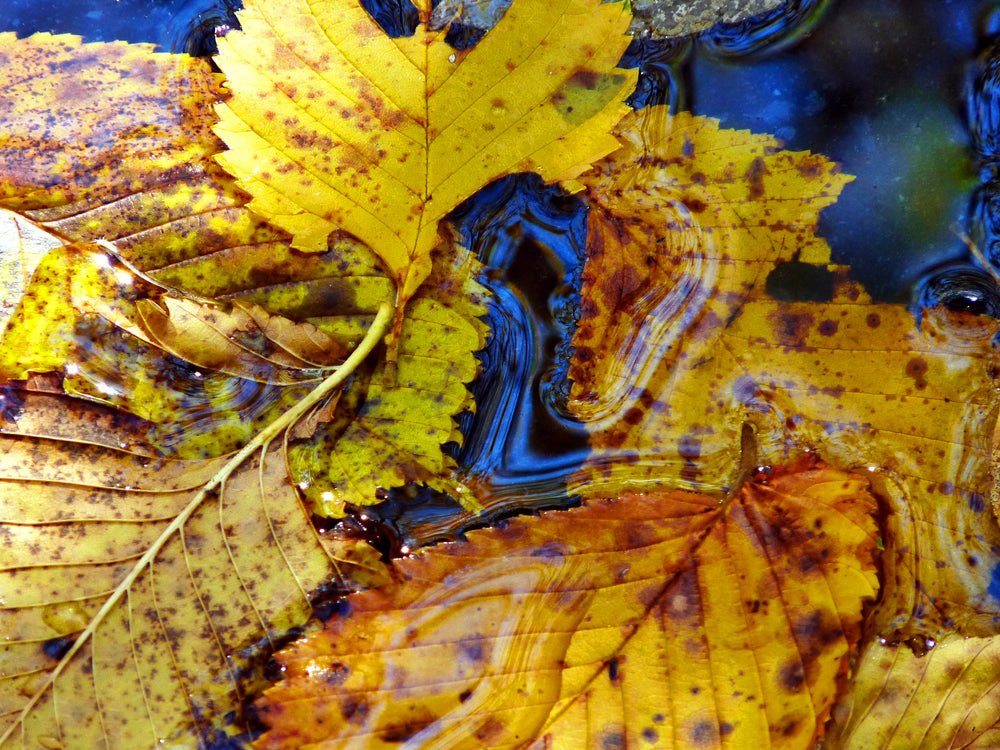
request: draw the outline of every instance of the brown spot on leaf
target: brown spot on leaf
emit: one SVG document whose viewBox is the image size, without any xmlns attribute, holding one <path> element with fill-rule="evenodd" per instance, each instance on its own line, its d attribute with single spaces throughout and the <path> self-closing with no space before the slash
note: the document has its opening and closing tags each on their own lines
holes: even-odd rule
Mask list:
<svg viewBox="0 0 1000 750">
<path fill-rule="evenodd" d="M 782 312 L 781 308 L 768 316 L 773 328 L 774 338 L 777 343 L 783 346 L 795 348 L 801 348 L 805 346 L 805 338 L 815 322 L 812 315 L 808 313 L 797 313 L 789 311 Z"/>
<path fill-rule="evenodd" d="M 437 721 L 438 717 L 429 711 L 425 709 L 418 711 L 414 711 L 417 715 L 402 723 L 388 728 L 382 731 L 380 737 L 386 743 L 401 743 L 405 742 Z"/>
<path fill-rule="evenodd" d="M 801 690 L 805 681 L 805 675 L 801 664 L 797 659 L 788 663 L 780 670 L 779 677 L 780 683 L 785 690 L 792 693 L 796 693 Z"/>
<path fill-rule="evenodd" d="M 927 385 L 926 375 L 928 370 L 928 365 L 925 359 L 921 357 L 912 357 L 907 363 L 905 372 L 907 376 L 913 380 L 917 389 L 922 391 Z"/>
<path fill-rule="evenodd" d="M 592 71 L 580 69 L 576 71 L 569 80 L 570 84 L 579 86 L 592 91 L 596 86 L 599 79 L 599 75 Z"/>
<path fill-rule="evenodd" d="M 744 176 L 749 186 L 749 196 L 750 200 L 759 200 L 764 194 L 764 188 L 763 179 L 765 175 L 769 175 L 770 172 L 763 157 L 756 157 L 751 163 Z"/>
<path fill-rule="evenodd" d="M 692 746 L 697 747 L 709 747 L 716 743 L 717 739 L 716 728 L 712 722 L 702 720 L 694 723 L 691 728 L 689 735 Z"/>
</svg>

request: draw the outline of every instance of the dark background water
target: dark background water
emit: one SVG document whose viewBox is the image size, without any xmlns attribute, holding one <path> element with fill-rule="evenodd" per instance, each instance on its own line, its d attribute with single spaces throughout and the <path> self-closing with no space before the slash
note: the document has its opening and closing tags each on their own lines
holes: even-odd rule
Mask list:
<svg viewBox="0 0 1000 750">
<path fill-rule="evenodd" d="M 822 213 L 820 232 L 830 242 L 835 262 L 847 264 L 877 300 L 914 303 L 921 299 L 1000 312 L 993 278 L 973 266 L 961 233 L 1000 250 L 1000 190 L 994 190 L 990 135 L 996 104 L 988 55 L 976 67 L 977 54 L 989 49 L 1000 3 L 977 0 L 802 0 L 798 16 L 761 19 L 677 45 L 636 43 L 627 58 L 644 69 L 637 101 L 657 100 L 721 120 L 723 126 L 776 134 L 792 149 L 824 153 L 856 177 L 836 204 Z M 585 453 L 585 437 L 563 413 L 565 360 L 575 315 L 574 287 L 584 235 L 585 208 L 532 178 L 512 177 L 486 189 L 456 212 L 455 222 L 488 267 L 488 279 L 497 300 L 490 317 L 492 340 L 483 355 L 484 375 L 475 387 L 478 413 L 463 417 L 464 449 L 453 449 L 469 480 L 479 484 L 495 504 L 491 518 L 522 508 L 565 503 L 563 480 Z M 88 41 L 151 42 L 173 52 L 211 53 L 217 28 L 235 25 L 235 0 L 0 0 L 5 28 L 26 36 L 36 31 L 80 34 Z M 456 515 L 456 506 L 445 498 L 397 493 L 372 515 L 395 520 L 392 546 L 450 536 L 470 519 Z M 818 293 L 808 280 L 791 273 L 781 279 L 782 295 L 811 297 Z M 403 16 L 386 2 L 381 7 L 390 25 Z M 970 88 L 970 70 L 985 79 Z"/>
</svg>

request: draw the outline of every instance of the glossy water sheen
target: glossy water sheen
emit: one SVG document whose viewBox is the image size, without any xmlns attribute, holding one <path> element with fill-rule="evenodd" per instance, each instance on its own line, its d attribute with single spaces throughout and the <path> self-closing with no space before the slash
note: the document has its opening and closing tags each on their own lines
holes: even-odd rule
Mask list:
<svg viewBox="0 0 1000 750">
<path fill-rule="evenodd" d="M 843 162 L 845 171 L 859 176 L 820 220 L 837 262 L 846 263 L 878 299 L 993 311 L 999 308 L 993 277 L 974 269 L 960 234 L 965 230 L 990 259 L 997 255 L 1000 204 L 991 166 L 997 147 L 995 106 L 1000 88 L 996 58 L 996 8 L 973 0 L 870 1 L 846 0 L 836 3 L 802 0 L 785 10 L 714 30 L 698 39 L 667 43 L 636 39 L 622 63 L 642 71 L 633 106 L 661 103 L 720 118 L 724 126 L 776 133 L 793 149 L 811 149 Z M 585 207 L 532 178 L 510 178 L 488 188 L 454 213 L 463 238 L 485 262 L 495 299 L 490 315 L 491 341 L 482 355 L 483 376 L 474 387 L 479 412 L 461 418 L 466 445 L 455 454 L 469 482 L 477 485 L 490 502 L 492 518 L 514 510 L 565 503 L 563 479 L 580 461 L 585 451 L 585 434 L 565 415 L 565 368 L 576 307 L 575 292 L 585 231 Z M 25 35 L 36 29 L 80 33 L 88 40 L 115 39 L 155 42 L 170 50 L 211 51 L 215 35 L 234 23 L 235 0 L 83 0 L 70 4 L 48 0 L 8 0 L 7 26 Z M 399 525 L 388 535 L 409 545 L 452 534 L 464 521 L 448 499 L 403 492 L 371 514 Z M 780 298 L 823 299 L 829 278 L 813 278 L 815 269 L 788 264 L 772 275 L 768 290 Z M 365 3 L 391 34 L 408 33 L 417 18 L 397 2 Z M 987 175 L 977 186 L 976 171 Z"/>
<path fill-rule="evenodd" d="M 222 33 L 225 26 L 236 26 L 235 11 L 243 5 L 237 0 L 74 0 L 68 3 L 61 0 L 1 0 L 0 7 L 4 12 L 3 31 L 16 31 L 22 37 L 38 31 L 76 34 L 91 42 L 122 40 L 135 43 L 144 42 L 158 44 L 164 51 L 187 52 L 197 55 L 213 54 L 216 50 L 215 33 Z"/>
<path fill-rule="evenodd" d="M 976 265 L 961 234 L 967 234 L 994 269 L 1000 261 L 1000 12 L 997 4 L 965 0 L 801 0 L 786 15 L 772 14 L 711 32 L 700 39 L 664 44 L 638 39 L 629 49 L 624 64 L 641 67 L 639 86 L 631 101 L 637 107 L 658 102 L 719 118 L 723 126 L 777 134 L 792 149 L 817 151 L 843 163 L 844 170 L 858 178 L 822 217 L 820 231 L 831 243 L 835 262 L 847 264 L 877 299 L 1000 315 L 995 276 Z M 464 240 L 483 260 L 495 299 L 488 318 L 493 336 L 482 355 L 483 377 L 473 386 L 479 411 L 461 418 L 466 444 L 454 453 L 466 478 L 490 500 L 490 514 L 477 520 L 457 513 L 453 501 L 421 491 L 400 491 L 350 524 L 394 555 L 401 547 L 453 536 L 459 529 L 516 511 L 568 504 L 563 481 L 586 454 L 586 435 L 565 413 L 566 364 L 575 316 L 586 215 L 583 204 L 530 177 L 512 177 L 487 188 L 453 214 Z M 171 51 L 211 52 L 215 35 L 234 23 L 233 0 L 3 0 L 6 28 L 25 36 L 37 30 L 80 33 L 89 41 L 121 39 L 156 43 Z M 787 264 L 769 279 L 769 291 L 779 299 L 829 299 L 829 278 L 802 264 Z M 390 2 L 371 4 L 382 26 L 397 34 L 413 27 L 415 15 Z M 450 603 L 482 582 L 472 573 L 440 595 Z M 247 394 L 233 394 L 228 399 L 238 404 Z"/>
</svg>

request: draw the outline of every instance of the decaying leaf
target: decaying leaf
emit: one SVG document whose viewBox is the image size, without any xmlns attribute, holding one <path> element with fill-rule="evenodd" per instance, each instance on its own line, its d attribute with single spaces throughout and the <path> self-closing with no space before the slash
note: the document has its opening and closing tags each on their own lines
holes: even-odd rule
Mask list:
<svg viewBox="0 0 1000 750">
<path fill-rule="evenodd" d="M 411 37 L 388 38 L 356 0 L 335 0 L 315 7 L 305 0 L 278 3 L 248 0 L 239 15 L 243 30 L 220 39 L 218 61 L 233 93 L 218 109 L 221 120 L 215 130 L 229 148 L 218 160 L 254 198 L 249 207 L 293 235 L 292 247 L 323 252 L 331 232 L 339 228 L 356 236 L 378 255 L 398 289 L 401 309 L 430 272 L 430 253 L 438 241 L 438 221 L 489 181 L 512 172 L 533 170 L 549 181 L 571 179 L 619 144 L 607 131 L 625 112 L 624 100 L 634 85 L 637 73 L 614 68 L 630 39 L 624 33 L 630 19 L 624 4 L 584 0 L 514 4 L 495 28 L 472 50 L 456 51 L 444 42 L 444 31 L 431 32 L 422 24 Z M 421 3 L 425 21 L 431 4 Z"/>
<path fill-rule="evenodd" d="M 432 273 L 409 303 L 398 343 L 395 381 L 389 388 L 383 375 L 385 360 L 361 370 L 345 393 L 332 420 L 318 426 L 311 438 L 290 448 L 291 465 L 301 487 L 325 516 L 343 516 L 346 504 L 369 504 L 376 501 L 378 488 L 394 488 L 414 481 L 449 493 L 472 510 L 477 508 L 475 499 L 451 479 L 455 460 L 441 451 L 442 443 L 462 443 L 462 436 L 452 416 L 475 405 L 465 384 L 475 379 L 478 365 L 471 353 L 483 348 L 487 327 L 477 316 L 486 314 L 485 291 L 477 279 L 482 265 L 449 238 L 444 246 L 434 253 Z"/>
<path fill-rule="evenodd" d="M 328 364 L 332 353 L 358 344 L 381 304 L 395 297 L 395 286 L 376 255 L 354 239 L 340 233 L 331 237 L 325 253 L 303 253 L 289 247 L 289 237 L 251 214 L 233 180 L 213 162 L 222 145 L 203 123 L 211 104 L 222 94 L 206 63 L 179 56 L 154 55 L 143 66 L 145 86 L 176 86 L 192 94 L 175 105 L 172 122 L 162 123 L 163 114 L 133 107 L 130 127 L 158 133 L 160 160 L 148 159 L 143 182 L 109 180 L 91 188 L 104 156 L 87 150 L 88 139 L 106 144 L 124 161 L 145 158 L 142 138 L 132 156 L 129 137 L 113 128 L 117 121 L 94 93 L 52 104 L 61 122 L 79 124 L 53 133 L 37 127 L 42 108 L 25 105 L 1 115 L 0 163 L 31 163 L 31 171 L 0 173 L 0 197 L 22 211 L 11 219 L 62 242 L 107 241 L 132 270 L 110 261 L 138 287 L 155 280 L 178 316 L 184 294 L 217 300 L 232 314 L 262 308 L 254 325 L 263 331 L 262 315 L 285 331 L 266 330 L 265 339 L 278 344 L 308 323 L 323 340 L 308 364 Z M 485 289 L 477 283 L 478 263 L 449 239 L 431 259 L 432 276 L 405 312 L 397 355 L 402 387 L 385 399 L 368 372 L 352 381 L 328 428 L 308 442 L 289 446 L 298 481 L 321 512 L 342 515 L 344 503 L 360 505 L 376 502 L 375 490 L 414 480 L 442 484 L 453 463 L 441 451 L 441 442 L 459 439 L 453 415 L 473 405 L 465 386 L 478 367 L 472 353 L 484 344 Z M 100 326 L 77 331 L 80 315 L 65 308 L 62 333 L 55 333 L 51 307 L 26 315 L 33 299 L 54 294 L 44 268 L 35 291 L 22 303 L 21 314 L 39 335 L 17 347 L 12 332 L 5 337 L 4 357 L 35 372 L 72 370 L 66 382 L 76 392 L 135 411 L 156 421 L 150 440 L 178 457 L 218 455 L 239 446 L 303 392 L 256 378 L 234 380 L 236 358 L 251 369 L 262 364 L 244 344 L 204 350 L 204 320 L 161 331 L 162 314 L 147 306 L 143 315 L 131 314 L 125 330 L 141 336 L 126 346 L 110 324 L 123 321 L 107 314 Z M 121 45 L 79 45 L 76 37 L 37 37 L 19 41 L 5 34 L 6 75 L 13 76 L 37 57 L 85 81 L 124 78 L 131 58 L 122 56 Z M 56 151 L 60 137 L 71 153 L 85 153 L 62 173 L 63 163 L 34 161 L 31 148 Z M 64 260 L 50 260 L 61 282 L 83 283 Z M 348 479 L 341 477 L 346 445 L 356 455 Z M 85 359 L 68 356 L 66 342 L 87 349 Z M 191 351 L 195 325 L 202 331 L 201 354 Z M 101 296 L 95 287 L 86 297 L 89 315 Z M 164 350 L 202 368 L 183 369 Z M 62 338 L 63 346 L 37 346 L 55 336 Z M 25 369 L 7 367 L 8 376 L 22 377 Z M 107 107 L 125 107 L 116 97 L 108 96 Z M 182 303 L 207 311 L 203 300 Z M 110 130 L 93 136 L 107 120 Z"/>
<path fill-rule="evenodd" d="M 997 628 L 1000 603 L 992 592 L 994 550 L 1000 548 L 1000 534 L 985 508 L 992 427 L 997 415 L 995 320 L 939 309 L 924 310 L 919 318 L 901 305 L 875 304 L 830 261 L 829 248 L 815 233 L 818 211 L 832 202 L 848 179 L 822 156 L 780 151 L 773 137 L 719 129 L 716 121 L 652 109 L 631 117 L 620 134 L 627 145 L 585 177 L 591 209 L 581 320 L 574 342 L 572 410 L 590 429 L 593 455 L 575 485 L 584 496 L 599 497 L 666 484 L 725 493 L 736 481 L 742 424 L 754 424 L 763 463 L 780 463 L 803 448 L 841 466 L 879 469 L 879 489 L 889 502 L 885 592 L 876 627 L 883 634 L 987 633 Z M 776 300 L 768 291 L 782 273 L 806 268 L 827 287 L 822 301 L 801 302 Z"/>
<path fill-rule="evenodd" d="M 958 750 L 987 750 L 1000 745 L 1000 637 L 950 637 L 934 645 L 926 654 L 905 644 L 891 644 L 881 640 L 872 641 L 860 655 L 855 675 L 842 703 L 834 713 L 830 737 L 824 746 L 825 750 Z"/>
<path fill-rule="evenodd" d="M 266 429 L 236 455 L 200 461 L 163 460 L 126 446 L 138 431 L 125 415 L 67 396 L 6 388 L 0 431 L 0 534 L 4 540 L 0 570 L 3 599 L 0 614 L 5 643 L 0 655 L 1 747 L 206 748 L 211 732 L 240 700 L 240 670 L 253 654 L 253 646 L 305 621 L 311 612 L 309 596 L 338 569 L 338 557 L 347 571 L 378 571 L 372 554 L 358 545 L 324 540 L 316 531 L 288 476 L 283 433 L 372 350 L 391 316 L 387 306 L 379 323 L 338 373 Z"/>
<path fill-rule="evenodd" d="M 146 440 L 161 452 L 182 458 L 218 456 L 237 449 L 308 393 L 311 387 L 330 374 L 332 370 L 287 362 L 287 351 L 251 323 L 240 340 L 215 329 L 213 337 L 206 334 L 204 316 L 209 314 L 232 334 L 245 316 L 239 308 L 199 305 L 190 298 L 171 296 L 169 291 L 134 272 L 100 245 L 70 245 L 53 250 L 42 261 L 4 333 L 0 359 L 0 378 L 24 379 L 31 373 L 58 372 L 65 392 L 126 410 L 152 422 Z M 329 338 L 330 354 L 342 357 L 343 349 Z M 178 309 L 199 309 L 203 317 L 184 316 Z"/>
<path fill-rule="evenodd" d="M 290 748 L 322 743 L 338 747 L 446 746 L 456 748 L 511 747 L 640 747 L 663 748 L 754 747 L 811 748 L 833 701 L 850 650 L 860 637 L 861 606 L 876 594 L 874 501 L 865 479 L 806 460 L 792 469 L 746 484 L 729 504 L 688 492 L 628 496 L 616 501 L 592 501 L 582 509 L 512 520 L 504 527 L 470 533 L 468 542 L 439 546 L 397 563 L 402 582 L 350 597 L 349 613 L 280 654 L 284 677 L 257 706 L 270 729 L 257 745 L 262 748 Z"/>
<path fill-rule="evenodd" d="M 52 235 L 25 218 L 13 212 L 0 208 L 0 332 L 5 327 L 10 316 L 24 292 L 35 268 L 46 252 L 63 244 L 61 239 Z"/>
<path fill-rule="evenodd" d="M 130 45 L 123 42 L 80 45 L 80 36 L 37 34 L 28 41 L 18 41 L 12 32 L 0 33 L 0 76 L 5 94 L 0 114 L 0 206 L 21 211 L 64 205 L 79 200 L 111 200 L 142 193 L 183 177 L 187 164 L 196 166 L 206 144 L 213 141 L 211 108 L 218 92 L 218 77 L 203 60 L 155 52 L 152 45 Z"/>
</svg>

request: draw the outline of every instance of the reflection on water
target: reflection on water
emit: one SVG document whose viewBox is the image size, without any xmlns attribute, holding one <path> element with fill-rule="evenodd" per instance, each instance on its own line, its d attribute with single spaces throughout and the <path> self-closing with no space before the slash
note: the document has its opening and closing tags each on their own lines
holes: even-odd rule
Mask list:
<svg viewBox="0 0 1000 750">
<path fill-rule="evenodd" d="M 5 0 L 3 31 L 16 31 L 20 38 L 39 31 L 82 35 L 89 42 L 122 40 L 134 43 L 146 42 L 159 45 L 164 51 L 189 53 L 197 55 L 214 54 L 217 50 L 214 39 L 221 26 L 239 27 L 234 14 L 243 4 L 238 0 L 102 0 Z"/>
<path fill-rule="evenodd" d="M 746 58 L 758 53 L 774 54 L 789 48 L 812 32 L 832 4 L 831 0 L 790 0 L 770 11 L 737 23 L 721 23 L 704 33 L 698 40 L 699 47 L 710 55 L 722 58 Z"/>
<path fill-rule="evenodd" d="M 839 1 L 792 2 L 793 16 L 768 16 L 710 33 L 697 42 L 661 43 L 636 39 L 625 61 L 642 69 L 634 106 L 662 103 L 722 119 L 722 126 L 775 133 L 792 149 L 812 149 L 844 163 L 844 170 L 859 177 L 837 204 L 824 212 L 820 232 L 831 244 L 835 259 L 879 301 L 911 302 L 923 325 L 912 341 L 936 347 L 944 370 L 993 334 L 991 328 L 962 325 L 955 316 L 920 316 L 922 307 L 1000 317 L 996 278 L 1000 265 L 1000 117 L 999 11 L 987 16 L 978 36 L 973 24 L 978 1 Z M 489 318 L 492 337 L 481 357 L 483 375 L 473 387 L 478 411 L 461 416 L 464 445 L 450 446 L 465 479 L 486 500 L 490 513 L 476 520 L 460 514 L 449 499 L 411 488 L 393 493 L 361 523 L 384 521 L 387 552 L 436 540 L 520 510 L 567 505 L 566 478 L 579 468 L 587 453 L 586 431 L 567 414 L 569 344 L 576 322 L 587 217 L 583 203 L 529 176 L 501 179 L 462 206 L 452 217 L 465 242 L 483 260 L 494 297 Z M 160 43 L 166 49 L 202 54 L 212 51 L 215 35 L 236 24 L 231 0 L 9 1 L 7 27 L 24 36 L 37 29 L 84 34 L 88 40 L 122 39 Z M 955 498 L 918 519 L 900 517 L 900 524 L 918 525 L 921 553 L 959 571 L 974 552 L 979 568 L 969 575 L 969 590 L 984 609 L 998 598 L 991 582 L 997 578 L 995 536 L 983 529 L 984 498 L 969 488 L 981 479 L 981 468 L 950 445 L 980 438 L 967 433 L 970 413 L 982 424 L 977 404 L 956 418 L 953 405 L 940 407 L 956 428 L 938 462 L 947 469 L 940 477 L 925 476 L 921 455 L 900 458 L 895 471 L 920 477 L 929 498 Z M 643 390 L 644 368 L 671 346 L 703 304 L 713 281 L 711 256 L 682 246 L 699 238 L 683 204 L 675 203 L 677 224 L 691 228 L 673 249 L 686 263 L 673 284 L 655 288 L 634 302 L 631 327 L 615 355 L 621 372 L 633 373 L 632 388 L 597 400 L 584 418 L 597 424 L 619 419 Z M 844 423 L 836 398 L 811 376 L 792 396 L 760 379 L 736 379 L 729 396 L 782 424 L 784 432 L 813 429 L 834 456 L 856 464 L 868 454 L 858 436 L 865 423 L 867 403 Z M 170 362 L 162 367 L 167 384 L 189 408 L 184 426 L 206 426 L 220 415 L 198 404 L 225 405 L 229 420 L 247 422 L 246 408 L 269 409 L 274 399 L 259 385 L 219 384 Z M 792 260 L 767 278 L 767 291 L 782 302 L 830 300 L 835 292 L 832 272 Z M 124 361 L 116 340 L 99 337 L 88 366 L 94 386 L 112 398 L 128 372 L 101 364 Z M 488 584 L 480 569 L 433 593 L 448 617 L 465 615 L 456 597 Z M 681 441 L 669 457 L 645 455 L 636 464 L 672 461 L 684 468 L 700 459 L 701 437 Z M 415 18 L 390 2 L 375 9 L 383 25 L 395 31 L 411 27 Z M 964 551 L 939 546 L 934 524 L 969 535 Z M 918 392 L 927 364 L 902 362 Z M 887 427 L 911 438 L 922 436 L 923 424 Z M 912 571 L 921 565 L 912 550 L 893 564 Z M 961 236 L 965 232 L 988 267 L 979 269 Z M 801 426 L 806 401 L 815 410 L 814 424 Z M 775 343 L 790 351 L 809 348 L 793 339 Z M 961 83 L 965 63 L 972 59 L 964 103 Z M 810 334 L 823 335 L 820 320 Z"/>
</svg>

